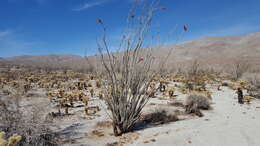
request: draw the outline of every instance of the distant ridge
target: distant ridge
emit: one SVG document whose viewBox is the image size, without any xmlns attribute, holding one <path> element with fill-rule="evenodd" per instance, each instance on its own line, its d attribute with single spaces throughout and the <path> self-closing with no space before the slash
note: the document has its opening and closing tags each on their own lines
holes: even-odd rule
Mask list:
<svg viewBox="0 0 260 146">
<path fill-rule="evenodd" d="M 27 65 L 32 66 L 37 65 L 39 66 L 49 64 L 65 64 L 71 62 L 76 62 L 82 60 L 82 57 L 77 55 L 41 55 L 39 56 L 18 56 L 6 58 L 5 61 L 8 61 L 6 62 L 20 65 Z"/>
<path fill-rule="evenodd" d="M 258 33 L 253 33 L 245 35 L 237 36 L 212 37 L 202 38 L 198 40 L 188 41 L 180 44 L 163 46 L 156 51 L 155 55 L 158 57 L 163 56 L 163 54 L 167 54 L 172 48 L 173 50 L 171 54 L 168 61 L 172 62 L 183 62 L 196 59 L 212 64 L 220 64 L 227 63 L 232 60 L 243 57 L 254 61 L 259 60 L 255 63 L 260 63 L 260 32 L 256 32 Z"/>
<path fill-rule="evenodd" d="M 171 64 L 181 62 L 185 62 L 197 59 L 209 64 L 228 64 L 232 60 L 243 57 L 248 59 L 256 63 L 256 64 L 260 64 L 260 32 L 259 32 L 239 36 L 209 37 L 201 38 L 201 39 L 184 42 L 176 45 L 169 45 L 160 47 L 154 52 L 154 56 L 159 59 L 169 53 L 171 49 L 173 50 L 169 58 L 168 63 Z M 29 56 L 18 56 L 6 58 L 5 57 L 4 61 L 12 64 L 24 65 L 35 66 L 43 66 L 54 64 L 53 66 L 59 67 L 63 66 L 72 67 L 88 64 L 86 60 L 82 57 L 77 55 L 64 54 L 66 55 L 51 55 Z M 89 57 L 93 63 L 96 59 L 96 56 Z"/>
</svg>

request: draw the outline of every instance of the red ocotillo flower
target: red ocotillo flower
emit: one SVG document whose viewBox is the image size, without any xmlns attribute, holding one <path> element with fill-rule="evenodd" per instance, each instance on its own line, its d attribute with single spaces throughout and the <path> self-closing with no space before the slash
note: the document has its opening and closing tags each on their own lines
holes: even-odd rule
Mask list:
<svg viewBox="0 0 260 146">
<path fill-rule="evenodd" d="M 160 7 L 160 10 L 167 10 L 167 8 L 165 7 Z"/>
<path fill-rule="evenodd" d="M 138 63 L 139 63 L 145 60 L 143 59 L 145 58 L 140 57 Z"/>
<path fill-rule="evenodd" d="M 183 27 L 184 31 L 187 31 L 188 30 L 188 26 L 184 25 Z"/>
<path fill-rule="evenodd" d="M 129 14 L 130 19 L 131 18 L 134 18 L 136 16 L 133 14 Z"/>
<path fill-rule="evenodd" d="M 98 23 L 102 23 L 102 20 L 101 19 L 97 19 L 96 22 Z"/>
</svg>

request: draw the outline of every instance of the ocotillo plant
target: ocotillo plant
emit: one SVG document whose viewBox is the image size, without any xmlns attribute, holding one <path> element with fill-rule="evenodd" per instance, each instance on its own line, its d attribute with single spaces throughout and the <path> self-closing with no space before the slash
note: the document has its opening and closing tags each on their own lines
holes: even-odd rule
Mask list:
<svg viewBox="0 0 260 146">
<path fill-rule="evenodd" d="M 114 134 L 117 136 L 132 130 L 137 122 L 140 118 L 142 110 L 148 101 L 152 96 L 148 96 L 151 94 L 146 94 L 157 72 L 151 69 L 155 62 L 155 57 L 153 56 L 153 52 L 156 48 L 146 44 L 150 40 L 147 40 L 151 26 L 153 17 L 156 12 L 160 10 L 166 10 L 158 5 L 160 0 L 152 0 L 150 1 L 136 1 L 133 7 L 131 8 L 128 16 L 126 29 L 122 35 L 122 39 L 118 48 L 116 51 L 112 51 L 107 41 L 107 28 L 103 20 L 97 18 L 97 23 L 101 25 L 103 31 L 103 35 L 98 41 L 98 48 L 102 64 L 106 73 L 104 75 L 105 79 L 102 85 L 106 89 L 104 95 L 104 99 L 111 113 L 110 118 L 112 119 L 113 123 Z M 156 64 L 161 64 L 157 62 Z"/>
</svg>

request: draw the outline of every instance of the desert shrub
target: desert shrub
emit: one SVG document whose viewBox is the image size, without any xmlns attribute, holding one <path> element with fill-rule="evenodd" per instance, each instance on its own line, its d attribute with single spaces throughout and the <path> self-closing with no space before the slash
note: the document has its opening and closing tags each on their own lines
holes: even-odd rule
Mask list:
<svg viewBox="0 0 260 146">
<path fill-rule="evenodd" d="M 211 94 L 212 96 L 212 92 L 207 90 L 205 91 L 193 91 L 189 92 L 189 96 L 190 95 L 202 96 L 210 100 L 212 99 L 212 98 Z"/>
<path fill-rule="evenodd" d="M 241 78 L 243 74 L 248 71 L 250 67 L 250 63 L 246 60 L 242 59 L 238 60 L 236 60 L 233 65 L 232 69 L 233 69 L 231 74 L 232 74 L 234 80 L 236 80 L 240 78 L 240 76 Z"/>
<path fill-rule="evenodd" d="M 106 146 L 123 146 L 123 144 L 119 142 L 114 142 L 110 143 L 107 143 Z"/>
<path fill-rule="evenodd" d="M 11 97 L 7 99 L 1 99 L 0 106 L 0 131 L 1 131 L 5 132 L 8 137 L 13 136 L 11 135 L 17 134 L 21 136 L 22 138 L 20 142 L 19 141 L 19 145 L 24 146 L 29 146 L 33 145 L 42 146 L 49 145 L 53 146 L 58 144 L 57 143 L 53 134 L 49 127 L 51 123 L 50 121 L 46 120 L 44 115 L 42 111 L 45 111 L 38 105 L 34 105 L 36 106 L 29 108 L 31 109 L 26 109 L 20 106 L 20 97 Z"/>
<path fill-rule="evenodd" d="M 227 86 L 225 87 L 229 86 L 229 83 L 225 82 L 224 82 L 220 85 L 223 86 Z"/>
<path fill-rule="evenodd" d="M 12 136 L 7 139 L 6 138 L 5 140 L 6 136 L 5 132 L 0 132 L 0 146 L 17 146 L 20 141 L 22 138 L 21 136 L 15 135 Z"/>
<path fill-rule="evenodd" d="M 195 95 L 195 94 L 193 95 L 189 95 L 186 100 L 185 108 L 187 113 L 193 113 L 201 117 L 202 115 L 203 117 L 203 115 L 200 110 L 201 109 L 207 110 L 211 108 L 210 104 L 210 100 L 205 96 L 199 95 Z"/>
<path fill-rule="evenodd" d="M 157 109 L 153 112 L 146 114 L 142 115 L 141 119 L 140 120 L 137 125 L 138 126 L 157 125 L 159 125 L 168 123 L 176 121 L 178 121 L 178 119 L 177 115 L 173 112 L 170 111 L 170 109 L 166 109 L 160 108 L 158 109 Z"/>
<path fill-rule="evenodd" d="M 248 74 L 243 77 L 248 81 L 255 87 L 259 89 L 260 89 L 260 75 L 256 73 L 250 73 L 252 74 Z"/>
<path fill-rule="evenodd" d="M 253 97 L 256 98 L 260 99 L 260 93 L 259 88 L 253 87 L 248 89 L 247 90 L 248 94 Z"/>
<path fill-rule="evenodd" d="M 178 107 L 185 107 L 183 103 L 184 102 L 178 101 L 171 101 L 173 102 L 168 102 L 168 105 Z"/>
</svg>

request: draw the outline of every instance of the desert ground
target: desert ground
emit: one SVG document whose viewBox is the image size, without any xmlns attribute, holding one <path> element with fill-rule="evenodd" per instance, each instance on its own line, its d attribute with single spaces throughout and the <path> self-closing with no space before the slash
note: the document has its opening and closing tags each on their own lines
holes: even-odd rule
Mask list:
<svg viewBox="0 0 260 146">
<path fill-rule="evenodd" d="M 260 142 L 259 138 L 260 134 L 259 130 L 260 126 L 260 109 L 259 90 L 253 90 L 254 86 L 253 82 L 240 79 L 235 81 L 228 76 L 217 75 L 206 73 L 200 73 L 196 74 L 197 78 L 189 79 L 181 75 L 168 75 L 164 80 L 156 78 L 153 82 L 156 90 L 142 111 L 140 121 L 138 121 L 132 131 L 125 133 L 120 136 L 115 136 L 113 132 L 111 114 L 104 99 L 103 87 L 100 76 L 72 72 L 64 73 L 40 73 L 18 72 L 5 72 L 1 74 L 1 110 L 7 114 L 15 113 L 15 118 L 20 119 L 17 125 L 9 118 L 2 115 L 0 119 L 7 120 L 14 127 L 24 126 L 22 131 L 36 127 L 34 132 L 25 134 L 42 137 L 43 132 L 40 128 L 48 129 L 51 139 L 53 145 L 71 145 L 75 146 L 86 145 L 114 145 L 118 146 L 125 145 L 177 145 L 181 146 L 186 145 L 214 145 L 218 146 L 225 145 L 257 146 Z M 242 87 L 244 95 L 244 104 L 239 104 L 238 101 L 237 87 Z M 195 109 L 189 110 L 189 102 L 188 102 L 190 96 L 194 97 L 196 103 L 200 97 L 202 101 L 197 102 Z M 7 123 L 2 122 L 0 126 L 3 130 Z M 165 89 L 161 91 L 161 84 L 165 85 Z M 13 130 L 18 134 L 22 135 L 21 131 Z M 18 109 L 19 113 L 17 114 L 14 109 Z"/>
<path fill-rule="evenodd" d="M 144 128 L 125 135 L 119 138 L 114 138 L 111 129 L 107 129 L 103 127 L 96 127 L 93 121 L 100 122 L 109 120 L 106 116 L 102 116 L 92 121 L 82 122 L 76 122 L 80 127 L 71 130 L 72 134 L 74 132 L 80 134 L 73 139 L 81 139 L 73 145 L 104 145 L 107 143 L 120 142 L 126 145 L 164 145 L 168 146 L 173 145 L 183 146 L 188 145 L 194 146 L 203 145 L 222 146 L 226 145 L 251 146 L 256 146 L 260 143 L 259 139 L 260 133 L 258 129 L 260 128 L 259 118 L 260 110 L 260 100 L 254 100 L 249 104 L 239 105 L 237 101 L 237 95 L 233 90 L 223 87 L 221 92 L 213 88 L 212 89 L 213 93 L 212 98 L 212 110 L 208 111 L 203 111 L 204 117 L 200 118 L 191 116 L 185 116 L 180 119 L 180 121 L 172 122 L 165 124 L 154 126 L 148 126 Z M 165 108 L 172 111 L 176 110 L 176 107 L 169 107 L 169 103 L 172 100 L 161 100 L 155 99 L 150 101 L 145 111 L 154 110 L 157 108 Z M 85 131 L 93 130 L 96 128 L 101 132 L 99 136 L 84 136 Z M 178 99 L 184 98 L 185 95 L 180 95 Z M 91 122 L 94 127 L 91 127 Z"/>
</svg>

